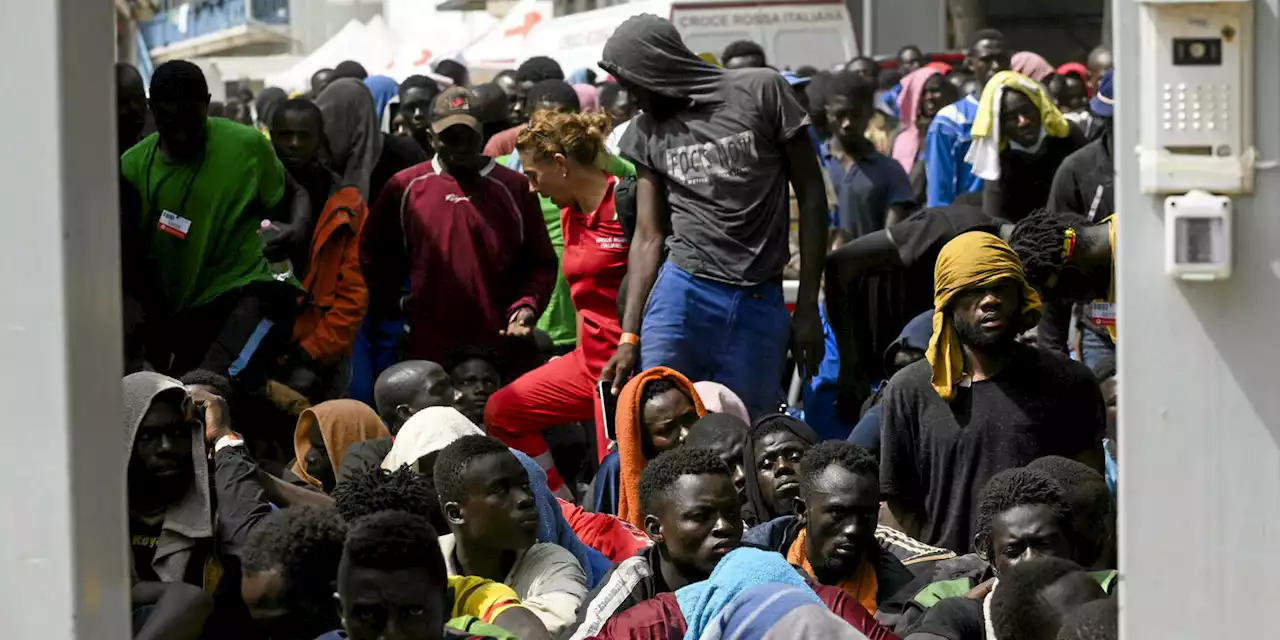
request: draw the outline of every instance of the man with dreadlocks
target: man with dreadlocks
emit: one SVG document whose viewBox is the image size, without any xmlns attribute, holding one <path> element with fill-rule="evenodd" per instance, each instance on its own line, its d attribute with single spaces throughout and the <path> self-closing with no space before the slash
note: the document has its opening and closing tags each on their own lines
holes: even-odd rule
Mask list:
<svg viewBox="0 0 1280 640">
<path fill-rule="evenodd" d="M 1039 344 L 1065 354 L 1072 304 L 1080 304 L 1082 309 L 1083 360 L 1089 367 L 1114 350 L 1116 331 L 1114 264 L 1114 248 L 1116 240 L 1116 218 L 1112 215 L 1094 226 L 1081 214 L 1041 210 L 1030 215 L 1015 226 L 1009 240 L 1022 262 L 1028 279 L 1046 298 L 1044 317 L 1038 331 Z"/>
</svg>

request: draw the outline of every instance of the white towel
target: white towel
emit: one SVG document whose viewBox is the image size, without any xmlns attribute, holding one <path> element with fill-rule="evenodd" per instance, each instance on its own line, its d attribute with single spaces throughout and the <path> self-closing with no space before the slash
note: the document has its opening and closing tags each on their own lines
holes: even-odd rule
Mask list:
<svg viewBox="0 0 1280 640">
<path fill-rule="evenodd" d="M 993 111 L 991 133 L 990 137 L 977 137 L 973 139 L 970 148 L 965 157 L 965 162 L 971 165 L 973 175 L 987 181 L 999 181 L 1001 174 L 1000 157 L 1000 117 L 1003 94 L 1007 87 L 996 88 L 997 93 L 992 106 Z"/>
</svg>

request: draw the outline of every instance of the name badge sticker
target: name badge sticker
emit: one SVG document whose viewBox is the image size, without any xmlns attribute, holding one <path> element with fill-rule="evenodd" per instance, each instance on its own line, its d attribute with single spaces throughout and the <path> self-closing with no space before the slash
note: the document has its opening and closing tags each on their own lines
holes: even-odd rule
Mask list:
<svg viewBox="0 0 1280 640">
<path fill-rule="evenodd" d="M 192 223 L 190 220 L 168 210 L 163 210 L 158 223 L 159 230 L 163 231 L 180 239 L 184 239 L 189 231 Z"/>
<path fill-rule="evenodd" d="M 1099 301 L 1091 302 L 1090 309 L 1090 318 L 1093 325 L 1101 327 L 1110 327 L 1116 325 L 1116 318 L 1115 305 L 1111 303 Z"/>
</svg>

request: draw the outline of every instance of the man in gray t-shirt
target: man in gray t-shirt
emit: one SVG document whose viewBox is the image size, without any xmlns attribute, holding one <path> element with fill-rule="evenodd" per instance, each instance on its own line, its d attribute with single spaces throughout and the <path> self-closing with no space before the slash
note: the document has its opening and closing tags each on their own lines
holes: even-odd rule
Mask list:
<svg viewBox="0 0 1280 640">
<path fill-rule="evenodd" d="M 801 278 L 795 314 L 796 360 L 812 373 L 821 359 L 823 337 L 816 304 L 825 253 L 827 206 L 821 171 L 808 134 L 809 119 L 785 79 L 768 68 L 727 71 L 706 62 L 688 50 L 672 23 L 652 15 L 639 15 L 623 23 L 606 44 L 602 64 L 635 97 L 644 112 L 633 120 L 620 144 L 620 154 L 636 163 L 638 224 L 630 255 L 622 344 L 601 375 L 619 390 L 636 365 L 637 354 L 643 367 L 670 366 L 692 379 L 722 382 L 744 399 L 754 417 L 778 409 L 791 324 L 780 289 L 783 269 L 789 259 L 789 181 L 800 207 Z M 668 263 L 661 264 L 663 243 L 669 251 Z"/>
</svg>

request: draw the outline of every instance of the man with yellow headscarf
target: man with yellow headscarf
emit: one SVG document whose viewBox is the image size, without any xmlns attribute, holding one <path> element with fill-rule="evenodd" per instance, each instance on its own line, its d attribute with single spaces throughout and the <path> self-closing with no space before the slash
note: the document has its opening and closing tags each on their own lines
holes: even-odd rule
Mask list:
<svg viewBox="0 0 1280 640">
<path fill-rule="evenodd" d="M 925 359 L 902 369 L 889 383 L 882 401 L 881 490 L 897 528 L 921 541 L 963 554 L 973 551 L 972 514 L 976 512 L 979 491 L 992 475 L 1051 454 L 1077 459 L 1101 471 L 1105 410 L 1096 380 L 1086 367 L 1056 354 L 1019 344 L 1016 336 L 1036 325 L 1041 315 L 1041 300 L 1026 279 L 1021 262 L 1007 243 L 988 233 L 969 231 L 948 242 L 939 253 L 935 269 L 933 331 Z"/>
<path fill-rule="evenodd" d="M 974 175 L 984 180 L 983 207 L 987 214 L 1013 222 L 1046 205 L 1056 171 L 1066 158 L 1087 143 L 1082 132 L 1063 117 L 1041 84 L 1015 71 L 1000 71 L 985 84 L 971 131 L 973 141 L 965 158 L 972 166 Z"/>
</svg>

